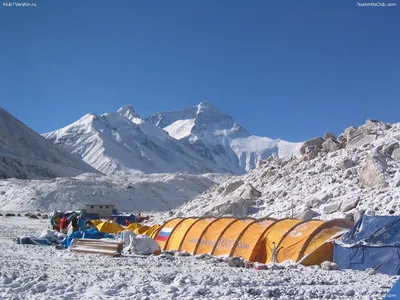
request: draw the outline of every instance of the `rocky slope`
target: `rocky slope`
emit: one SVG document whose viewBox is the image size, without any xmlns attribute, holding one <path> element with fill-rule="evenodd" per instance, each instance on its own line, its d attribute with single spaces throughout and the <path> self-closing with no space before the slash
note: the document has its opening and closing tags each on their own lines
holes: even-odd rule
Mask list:
<svg viewBox="0 0 400 300">
<path fill-rule="evenodd" d="M 301 158 L 270 158 L 260 163 L 258 168 L 242 176 L 234 176 L 222 184 L 216 185 L 193 200 L 173 211 L 173 216 L 226 215 L 261 217 L 270 216 L 279 218 L 288 217 L 298 217 L 304 219 L 319 218 L 328 219 L 338 217 L 356 219 L 364 213 L 385 215 L 400 214 L 400 123 L 389 124 L 369 119 L 365 124 L 357 128 L 349 127 L 337 138 L 331 133 L 326 133 L 323 139 L 319 137 L 306 142 L 300 147 Z"/>
<path fill-rule="evenodd" d="M 85 163 L 79 158 L 71 155 L 55 146 L 51 141 L 47 140 L 21 122 L 0 107 L 0 179 L 9 178 L 11 177 L 25 179 L 32 179 L 51 178 L 69 176 L 73 176 L 88 172 L 98 172 Z"/>
</svg>

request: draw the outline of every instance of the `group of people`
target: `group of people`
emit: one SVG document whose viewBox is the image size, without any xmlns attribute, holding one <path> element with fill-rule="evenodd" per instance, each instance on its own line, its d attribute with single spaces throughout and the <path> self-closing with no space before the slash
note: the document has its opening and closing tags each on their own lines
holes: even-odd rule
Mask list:
<svg viewBox="0 0 400 300">
<path fill-rule="evenodd" d="M 85 219 L 82 214 L 78 215 L 77 213 L 72 214 L 69 219 L 66 215 L 60 216 L 59 212 L 55 211 L 52 217 L 51 216 L 50 222 L 54 230 L 58 231 L 62 233 L 67 234 L 69 224 L 71 224 L 72 230 L 72 232 L 88 229 L 93 229 L 97 230 L 97 228 L 94 223 L 93 223 L 89 220 Z"/>
</svg>

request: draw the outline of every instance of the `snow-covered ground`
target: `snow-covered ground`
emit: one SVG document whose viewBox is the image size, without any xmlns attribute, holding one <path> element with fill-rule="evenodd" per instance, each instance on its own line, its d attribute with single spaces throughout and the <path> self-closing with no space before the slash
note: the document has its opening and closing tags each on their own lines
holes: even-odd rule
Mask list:
<svg viewBox="0 0 400 300">
<path fill-rule="evenodd" d="M 166 254 L 160 256 L 111 258 L 106 256 L 72 253 L 66 250 L 57 250 L 52 246 L 18 245 L 12 239 L 22 235 L 36 235 L 49 227 L 48 220 L 34 220 L 23 217 L 0 217 L 0 299 L 199 299 L 264 299 L 268 298 L 279 299 L 381 299 L 395 283 L 398 277 L 379 274 L 370 275 L 366 272 L 352 271 L 326 271 L 316 267 L 304 267 L 300 266 L 278 270 L 260 270 L 229 267 L 224 260 L 210 257 L 174 256 Z"/>
<path fill-rule="evenodd" d="M 60 210 L 78 210 L 86 204 L 115 204 L 117 209 L 125 211 L 159 211 L 173 209 L 192 199 L 215 184 L 214 180 L 221 182 L 225 176 L 216 174 L 196 175 L 178 173 L 168 174 L 130 174 L 124 173 L 106 176 L 88 173 L 75 177 L 58 178 L 51 180 L 20 180 L 14 179 L 0 180 L 0 211 L 20 211 L 39 210 L 43 211 Z"/>
</svg>

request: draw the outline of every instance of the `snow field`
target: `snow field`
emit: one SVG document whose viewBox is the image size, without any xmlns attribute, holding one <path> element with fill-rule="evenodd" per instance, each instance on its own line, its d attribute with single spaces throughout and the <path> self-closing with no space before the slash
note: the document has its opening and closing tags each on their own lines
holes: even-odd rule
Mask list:
<svg viewBox="0 0 400 300">
<path fill-rule="evenodd" d="M 24 234 L 36 234 L 49 227 L 48 220 L 34 220 L 21 217 L 8 218 L 0 216 L 0 251 L 2 255 L 0 262 L 0 299 L 133 299 L 219 299 L 381 299 L 387 292 L 399 277 L 379 274 L 370 275 L 366 272 L 350 271 L 324 271 L 317 267 L 293 266 L 278 270 L 260 270 L 228 267 L 225 259 L 211 257 L 206 255 L 194 256 L 173 255 L 166 253 L 159 256 L 114 258 L 98 255 L 72 253 L 65 250 L 58 250 L 50 246 L 18 245 L 11 239 Z"/>
</svg>

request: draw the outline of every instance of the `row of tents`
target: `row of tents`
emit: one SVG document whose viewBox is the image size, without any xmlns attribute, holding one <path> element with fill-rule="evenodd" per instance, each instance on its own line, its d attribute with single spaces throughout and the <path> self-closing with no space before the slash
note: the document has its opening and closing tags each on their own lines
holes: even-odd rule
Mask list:
<svg viewBox="0 0 400 300">
<path fill-rule="evenodd" d="M 125 230 L 129 230 L 136 234 L 145 234 L 153 238 L 160 226 L 160 225 L 155 224 L 157 225 L 150 226 L 142 225 L 139 223 L 133 223 L 126 227 L 121 226 L 118 222 L 109 221 L 105 221 L 98 219 L 96 220 L 91 220 L 92 223 L 96 225 L 96 227 L 100 233 L 101 232 L 111 234 L 117 234 Z"/>
<path fill-rule="evenodd" d="M 287 261 L 296 262 L 306 265 L 315 265 L 320 264 L 324 261 L 334 261 L 340 269 L 349 269 L 364 270 L 370 267 L 381 273 L 395 275 L 400 274 L 400 217 L 394 216 L 364 216 L 356 223 L 343 219 L 337 219 L 328 221 L 316 220 L 306 221 L 288 218 L 279 220 L 271 218 L 259 219 L 241 219 L 228 217 L 180 218 L 171 219 L 162 225 L 143 226 L 138 223 L 133 223 L 125 228 L 114 222 L 105 222 L 98 220 L 93 220 L 101 232 L 116 234 L 121 231 L 128 229 L 137 234 L 145 234 L 156 240 L 162 250 L 172 250 L 194 254 L 206 254 L 229 257 L 240 256 L 247 261 L 265 263 L 276 262 L 281 263 Z"/>
<path fill-rule="evenodd" d="M 183 251 L 193 254 L 208 254 L 218 256 L 241 256 L 244 260 L 253 262 L 268 263 L 273 261 L 280 262 L 288 261 L 299 262 L 305 265 L 315 265 L 327 260 L 332 261 L 333 253 L 333 247 L 329 240 L 345 232 L 354 224 L 350 221 L 342 219 L 328 221 L 314 220 L 306 221 L 295 219 L 278 219 L 268 218 L 259 220 L 251 219 L 224 218 L 176 218 L 165 223 L 159 230 L 156 239 L 162 250 L 169 250 Z"/>
</svg>

